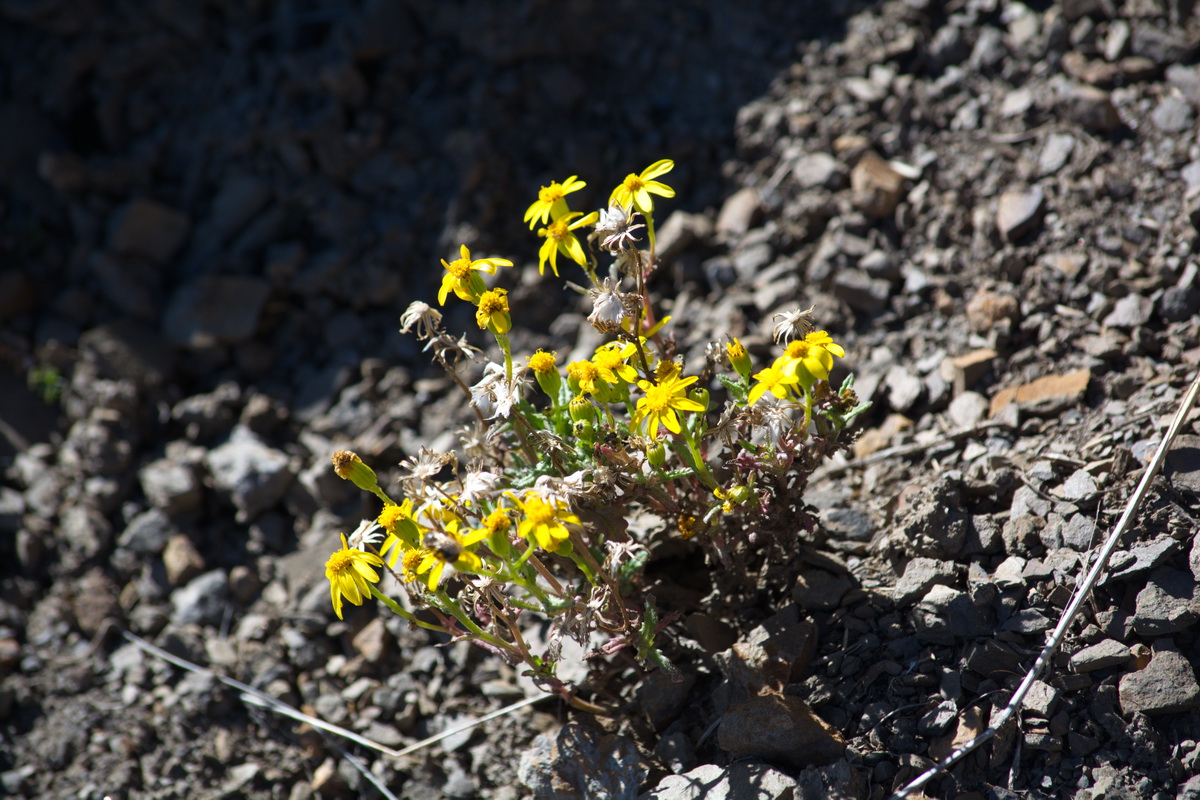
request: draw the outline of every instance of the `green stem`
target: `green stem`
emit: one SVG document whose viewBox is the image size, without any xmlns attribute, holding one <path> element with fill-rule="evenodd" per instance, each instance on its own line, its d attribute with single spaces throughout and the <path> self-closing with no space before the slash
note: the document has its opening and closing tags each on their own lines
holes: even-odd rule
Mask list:
<svg viewBox="0 0 1200 800">
<path fill-rule="evenodd" d="M 384 604 L 392 611 L 416 626 L 441 633 L 450 634 L 449 630 L 442 626 L 420 620 L 393 600 L 385 595 L 374 584 L 368 584 L 368 588 L 372 596 Z"/>
</svg>

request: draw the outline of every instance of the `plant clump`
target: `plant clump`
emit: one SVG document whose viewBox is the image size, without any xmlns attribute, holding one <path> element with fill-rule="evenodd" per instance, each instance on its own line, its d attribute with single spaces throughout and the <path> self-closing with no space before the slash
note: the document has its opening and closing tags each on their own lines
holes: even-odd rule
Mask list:
<svg viewBox="0 0 1200 800">
<path fill-rule="evenodd" d="M 777 355 L 758 367 L 737 337 L 709 345 L 709 362 L 697 373 L 680 359 L 668 330 L 670 317 L 655 318 L 646 284 L 656 267 L 653 197 L 672 198 L 676 192 L 660 181 L 675 165 L 662 159 L 625 179 L 611 192 L 607 208 L 586 213 L 571 209 L 567 196 L 587 186 L 575 176 L 542 188 L 523 218 L 541 239 L 538 270 L 559 275 L 560 257 L 580 267 L 589 285 L 574 287 L 593 301 L 587 321 L 607 339 L 588 358 L 561 364 L 557 352 L 542 350 L 517 358 L 510 343 L 514 310 L 504 289 L 489 289 L 482 278 L 514 263 L 504 258 L 475 258 L 464 244 L 446 269 L 437 298 L 440 307 L 453 296 L 476 307 L 475 322 L 495 339 L 501 359 L 485 363 L 480 380 L 469 386 L 458 371 L 461 361 L 484 361 L 481 351 L 443 329 L 441 311 L 425 302 L 414 302 L 401 317 L 402 332 L 415 334 L 468 398 L 477 421 L 460 442 L 472 465 L 463 470 L 456 455 L 425 450 L 400 465 L 404 472 L 396 498 L 379 485 L 376 473 L 349 450 L 333 454 L 335 472 L 381 501 L 379 516 L 345 538 L 326 564 L 335 612 L 370 596 L 416 625 L 468 639 L 524 668 L 541 685 L 585 709 L 592 706 L 556 676 L 563 638 L 572 637 L 597 657 L 629 649 L 643 664 L 674 671 L 655 640 L 671 617 L 661 617 L 651 594 L 641 590 L 644 568 L 657 549 L 672 541 L 704 550 L 713 569 L 733 581 L 776 553 L 793 552 L 813 522 L 801 497 L 811 471 L 845 443 L 842 432 L 868 405 L 858 402 L 850 376 L 835 390 L 828 381 L 843 348 L 812 323 L 814 309 L 781 314 L 773 322 Z M 523 632 L 531 620 L 549 624 L 548 646 L 536 653 Z M 380 588 L 383 572 L 407 589 L 404 604 Z"/>
</svg>

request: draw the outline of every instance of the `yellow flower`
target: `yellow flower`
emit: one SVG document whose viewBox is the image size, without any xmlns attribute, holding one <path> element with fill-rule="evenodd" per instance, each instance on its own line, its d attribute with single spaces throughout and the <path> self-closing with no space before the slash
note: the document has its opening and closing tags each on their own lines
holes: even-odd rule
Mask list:
<svg viewBox="0 0 1200 800">
<path fill-rule="evenodd" d="M 511 319 L 506 295 L 507 291 L 503 289 L 486 290 L 480 297 L 476 317 L 477 325 L 482 329 L 489 329 L 498 334 L 506 334 L 511 328 Z"/>
<path fill-rule="evenodd" d="M 533 371 L 535 378 L 542 389 L 551 399 L 557 402 L 558 394 L 561 383 L 561 377 L 557 369 L 556 353 L 548 352 L 540 349 L 528 358 L 528 367 Z"/>
<path fill-rule="evenodd" d="M 343 450 L 338 450 L 332 456 L 335 473 L 342 479 L 349 480 L 359 488 L 368 491 L 375 491 L 378 487 L 377 477 L 375 472 L 361 460 L 359 456 L 351 451 Z"/>
<path fill-rule="evenodd" d="M 554 551 L 570 537 L 566 524 L 581 525 L 578 516 L 572 513 L 566 504 L 558 500 L 547 501 L 535 491 L 527 491 L 523 501 L 514 497 L 524 516 L 518 527 L 518 532 L 522 537 L 535 541 L 543 550 Z"/>
<path fill-rule="evenodd" d="M 618 377 L 610 370 L 603 370 L 592 361 L 583 360 L 569 363 L 567 367 L 567 375 L 570 386 L 574 389 L 591 394 L 597 393 L 601 389 L 597 385 L 597 380 L 607 380 L 615 384 Z"/>
<path fill-rule="evenodd" d="M 637 373 L 625 360 L 636 353 L 636 346 L 630 342 L 610 342 L 597 348 L 591 361 L 596 366 L 598 370 L 611 372 L 618 378 L 627 383 L 632 383 L 636 381 Z"/>
<path fill-rule="evenodd" d="M 788 388 L 799 384 L 799 378 L 794 374 L 788 374 L 777 366 L 765 368 L 753 376 L 758 383 L 752 387 L 748 398 L 750 406 L 756 404 L 763 394 L 768 391 L 776 397 L 781 399 L 787 396 Z"/>
<path fill-rule="evenodd" d="M 326 563 L 326 576 L 330 583 L 331 595 L 333 607 L 339 619 L 343 618 L 343 597 L 355 605 L 361 605 L 364 597 L 370 594 L 370 585 L 378 582 L 380 577 L 374 568 L 383 566 L 383 560 L 377 555 L 363 551 L 349 548 L 345 534 L 341 534 L 342 548 L 334 552 Z"/>
<path fill-rule="evenodd" d="M 469 250 L 465 244 L 460 246 L 460 258 L 448 263 L 444 258 L 441 262 L 448 273 L 443 278 L 439 293 L 439 305 L 444 305 L 447 296 L 452 290 L 460 299 L 470 302 L 485 292 L 486 288 L 478 273 L 494 274 L 499 266 L 513 266 L 513 262 L 499 258 L 488 258 L 472 260 Z"/>
<path fill-rule="evenodd" d="M 655 385 L 646 380 L 640 380 L 637 385 L 646 393 L 645 397 L 639 399 L 633 417 L 634 425 L 640 428 L 643 419 L 648 421 L 647 433 L 651 436 L 656 436 L 660 424 L 676 435 L 682 431 L 677 411 L 703 411 L 705 406 L 687 397 L 686 387 L 699 379 L 695 376 L 680 379 L 677 370 L 665 369 L 659 371 L 659 382 Z M 664 378 L 664 373 L 669 376 Z"/>
<path fill-rule="evenodd" d="M 539 250 L 539 273 L 544 274 L 544 266 L 548 260 L 555 276 L 558 276 L 556 261 L 557 256 L 560 252 L 581 266 L 586 266 L 587 259 L 583 249 L 573 231 L 583 226 L 593 224 L 599 216 L 595 211 L 572 222 L 573 218 L 580 217 L 582 212 L 568 212 L 556 218 L 547 227 L 539 229 L 538 236 L 546 238 Z"/>
<path fill-rule="evenodd" d="M 425 558 L 431 551 L 423 547 L 403 550 L 400 573 L 403 580 L 408 583 L 415 581 L 419 574 L 419 566 Z"/>
<path fill-rule="evenodd" d="M 447 564 L 453 564 L 457 570 L 474 572 L 480 569 L 482 562 L 478 556 L 466 549 L 480 541 L 487 536 L 487 530 L 473 531 L 464 536 L 458 532 L 459 524 L 458 520 L 451 520 L 444 525 L 444 530 L 427 532 L 422 541 L 424 553 L 415 571 L 420 575 L 428 572 L 427 587 L 431 592 L 437 589 L 440 579 Z"/>
<path fill-rule="evenodd" d="M 537 375 L 546 374 L 556 370 L 556 352 L 549 352 L 539 349 L 529 357 L 528 364 L 529 368 Z"/>
<path fill-rule="evenodd" d="M 834 342 L 827 332 L 822 330 L 810 332 L 802 339 L 794 340 L 787 345 L 784 355 L 780 356 L 773 365 L 792 375 L 798 375 L 802 384 L 809 387 L 817 380 L 827 380 L 834 363 L 833 356 L 844 357 L 844 349 Z"/>
<path fill-rule="evenodd" d="M 528 221 L 531 230 L 537 222 L 544 224 L 551 218 L 558 219 L 568 212 L 568 206 L 564 195 L 578 190 L 586 186 L 585 182 L 577 180 L 577 176 L 570 176 L 561 184 L 552 181 L 549 186 L 540 187 L 538 198 L 526 211 L 523 220 Z"/>
<path fill-rule="evenodd" d="M 422 529 L 413 516 L 413 504 L 411 499 L 405 499 L 400 505 L 392 504 L 385 505 L 377 520 L 388 534 L 380 549 L 380 555 L 385 557 L 389 567 L 394 568 L 404 549 L 417 547 Z"/>
<path fill-rule="evenodd" d="M 726 345 L 726 349 L 729 360 L 736 373 L 744 380 L 749 379 L 752 366 L 749 355 L 744 346 L 736 337 L 732 337 Z"/>
<path fill-rule="evenodd" d="M 623 182 L 614 189 L 609 198 L 609 205 L 616 203 L 626 207 L 632 205 L 644 213 L 653 211 L 652 193 L 667 198 L 675 197 L 674 189 L 653 179 L 666 173 L 673 169 L 674 161 L 667 159 L 663 159 L 653 163 L 639 174 L 628 174 Z"/>
</svg>

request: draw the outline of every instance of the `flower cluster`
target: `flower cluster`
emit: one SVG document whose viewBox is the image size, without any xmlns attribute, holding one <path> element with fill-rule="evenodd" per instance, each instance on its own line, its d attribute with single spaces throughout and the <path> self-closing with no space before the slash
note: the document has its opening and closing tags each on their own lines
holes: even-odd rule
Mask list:
<svg viewBox="0 0 1200 800">
<path fill-rule="evenodd" d="M 645 282 L 656 266 L 653 198 L 673 198 L 675 190 L 658 180 L 673 169 L 672 161 L 662 160 L 626 177 L 610 194 L 603 210 L 573 210 L 567 198 L 587 187 L 575 176 L 543 186 L 523 217 L 540 239 L 538 266 L 559 275 L 559 255 L 580 267 L 589 286 L 576 288 L 592 300 L 587 320 L 605 339 L 589 356 L 561 364 L 557 352 L 538 350 L 519 360 L 512 352 L 513 311 L 507 291 L 483 281 L 514 262 L 499 257 L 475 258 L 465 244 L 444 268 L 437 304 L 444 306 L 452 295 L 475 306 L 475 323 L 494 339 L 501 359 L 487 362 L 473 386 L 458 371 L 463 357 L 478 361 L 480 350 L 443 331 L 441 312 L 425 303 L 414 303 L 402 317 L 405 332 L 413 329 L 467 397 L 478 427 L 462 443 L 476 463 L 463 471 L 455 454 L 426 451 L 401 464 L 399 501 L 380 486 L 375 472 L 351 452 L 340 451 L 333 456 L 335 472 L 381 501 L 380 514 L 343 540 L 326 565 L 335 613 L 341 618 L 345 601 L 358 606 L 369 595 L 417 625 L 465 637 L 528 667 L 534 678 L 583 707 L 587 704 L 556 679 L 557 648 L 565 635 L 588 645 L 599 631 L 610 638 L 597 655 L 631 646 L 645 663 L 671 668 L 654 642 L 661 623 L 649 594 L 636 590 L 642 569 L 657 543 L 674 537 L 701 543 L 730 568 L 764 536 L 795 545 L 805 480 L 819 461 L 846 444 L 838 436 L 867 405 L 857 402 L 849 377 L 836 392 L 828 381 L 843 348 L 811 323 L 813 310 L 787 312 L 773 328 L 777 354 L 756 370 L 750 353 L 736 337 L 709 347 L 711 361 L 701 372 L 689 372 L 665 327 L 671 318 L 655 318 Z M 518 623 L 529 612 L 552 622 L 548 651 L 532 653 Z M 380 588 L 384 573 L 406 588 L 407 608 Z M 660 529 L 635 532 L 625 519 L 660 518 Z M 437 622 L 413 614 L 414 605 L 430 610 Z M 608 274 L 600 280 L 601 259 L 608 259 Z"/>
</svg>

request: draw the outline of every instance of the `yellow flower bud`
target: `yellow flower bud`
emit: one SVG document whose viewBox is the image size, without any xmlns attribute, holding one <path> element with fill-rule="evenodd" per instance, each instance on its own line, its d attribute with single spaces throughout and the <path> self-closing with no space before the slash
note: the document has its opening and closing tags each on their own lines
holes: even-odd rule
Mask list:
<svg viewBox="0 0 1200 800">
<path fill-rule="evenodd" d="M 334 453 L 332 457 L 335 473 L 343 479 L 351 481 L 356 486 L 365 491 L 374 492 L 379 488 L 376 473 L 360 459 L 358 455 L 350 451 L 340 450 Z"/>
<path fill-rule="evenodd" d="M 740 341 L 736 338 L 732 338 L 726 345 L 726 349 L 729 360 L 735 372 L 744 380 L 748 380 L 750 376 L 752 368 L 751 360 L 747 351 Z"/>
</svg>

